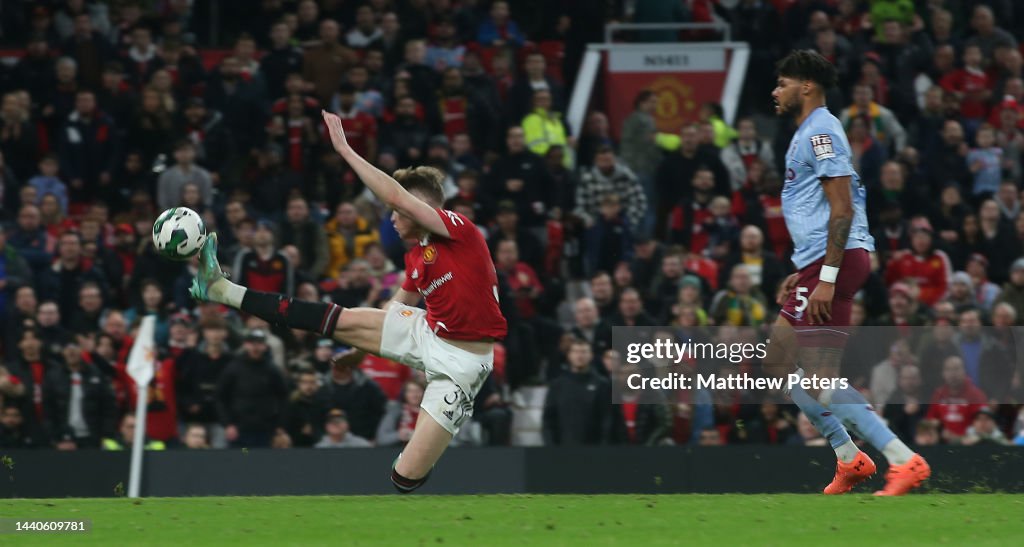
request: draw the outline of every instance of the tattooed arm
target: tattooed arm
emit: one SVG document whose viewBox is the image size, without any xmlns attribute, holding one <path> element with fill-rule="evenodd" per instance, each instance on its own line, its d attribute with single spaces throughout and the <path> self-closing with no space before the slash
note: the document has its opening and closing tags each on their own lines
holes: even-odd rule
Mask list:
<svg viewBox="0 0 1024 547">
<path fill-rule="evenodd" d="M 842 262 L 853 218 L 852 198 L 850 190 L 851 176 L 821 178 L 823 188 L 830 205 L 830 213 L 826 254 L 822 265 L 839 268 Z M 831 311 L 835 288 L 834 282 L 819 281 L 808 301 L 808 314 L 811 324 L 821 324 L 831 319 Z"/>
<path fill-rule="evenodd" d="M 823 188 L 830 206 L 830 215 L 828 233 L 828 240 L 824 265 L 837 267 L 841 265 L 854 215 L 850 189 L 851 177 L 821 178 Z"/>
</svg>

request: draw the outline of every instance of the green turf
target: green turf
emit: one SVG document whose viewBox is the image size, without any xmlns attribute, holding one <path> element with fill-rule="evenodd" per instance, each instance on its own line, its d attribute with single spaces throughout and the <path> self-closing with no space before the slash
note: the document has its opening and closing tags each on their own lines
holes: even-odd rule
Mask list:
<svg viewBox="0 0 1024 547">
<path fill-rule="evenodd" d="M 93 531 L 83 534 L 1 535 L 0 544 L 56 544 L 61 543 L 119 545 L 264 545 L 452 545 L 465 546 L 566 544 L 647 546 L 676 544 L 749 545 L 921 544 L 976 545 L 1020 545 L 1024 536 L 1024 496 L 996 494 L 918 495 L 883 500 L 862 494 L 837 497 L 814 495 L 562 495 L 203 498 L 0 500 L 0 517 L 92 519 Z"/>
</svg>

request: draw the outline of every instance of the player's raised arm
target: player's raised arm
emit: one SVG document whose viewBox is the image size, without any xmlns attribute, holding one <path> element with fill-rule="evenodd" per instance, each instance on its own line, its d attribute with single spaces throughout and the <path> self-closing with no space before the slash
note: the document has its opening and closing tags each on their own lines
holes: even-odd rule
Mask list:
<svg viewBox="0 0 1024 547">
<path fill-rule="evenodd" d="M 405 189 L 393 178 L 377 168 L 356 153 L 347 142 L 340 117 L 322 110 L 323 118 L 327 126 L 334 148 L 353 169 L 364 184 L 388 207 L 408 217 L 430 232 L 445 237 L 450 237 L 448 229 L 434 208 Z"/>
</svg>

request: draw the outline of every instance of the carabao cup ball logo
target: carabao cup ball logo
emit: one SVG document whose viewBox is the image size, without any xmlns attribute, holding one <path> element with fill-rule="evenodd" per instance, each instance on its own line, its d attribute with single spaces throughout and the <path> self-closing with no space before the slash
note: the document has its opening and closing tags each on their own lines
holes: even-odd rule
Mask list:
<svg viewBox="0 0 1024 547">
<path fill-rule="evenodd" d="M 198 253 L 206 242 L 207 234 L 205 223 L 200 215 L 191 209 L 183 207 L 169 209 L 160 214 L 154 223 L 152 236 L 155 248 L 160 255 L 167 259 L 179 261 L 187 260 Z"/>
</svg>

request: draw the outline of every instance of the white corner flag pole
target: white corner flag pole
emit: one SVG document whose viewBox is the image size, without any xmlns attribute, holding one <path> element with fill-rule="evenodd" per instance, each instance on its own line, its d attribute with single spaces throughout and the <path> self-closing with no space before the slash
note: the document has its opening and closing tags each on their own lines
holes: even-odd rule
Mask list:
<svg viewBox="0 0 1024 547">
<path fill-rule="evenodd" d="M 136 414 L 136 422 L 132 449 L 129 486 L 129 498 L 138 498 L 140 492 L 143 456 L 148 397 L 148 386 L 154 374 L 154 366 L 156 354 L 156 349 L 154 340 L 155 322 L 155 317 L 150 315 L 143 318 L 142 322 L 130 353 L 127 368 L 128 375 L 135 381 L 137 389 Z"/>
</svg>

